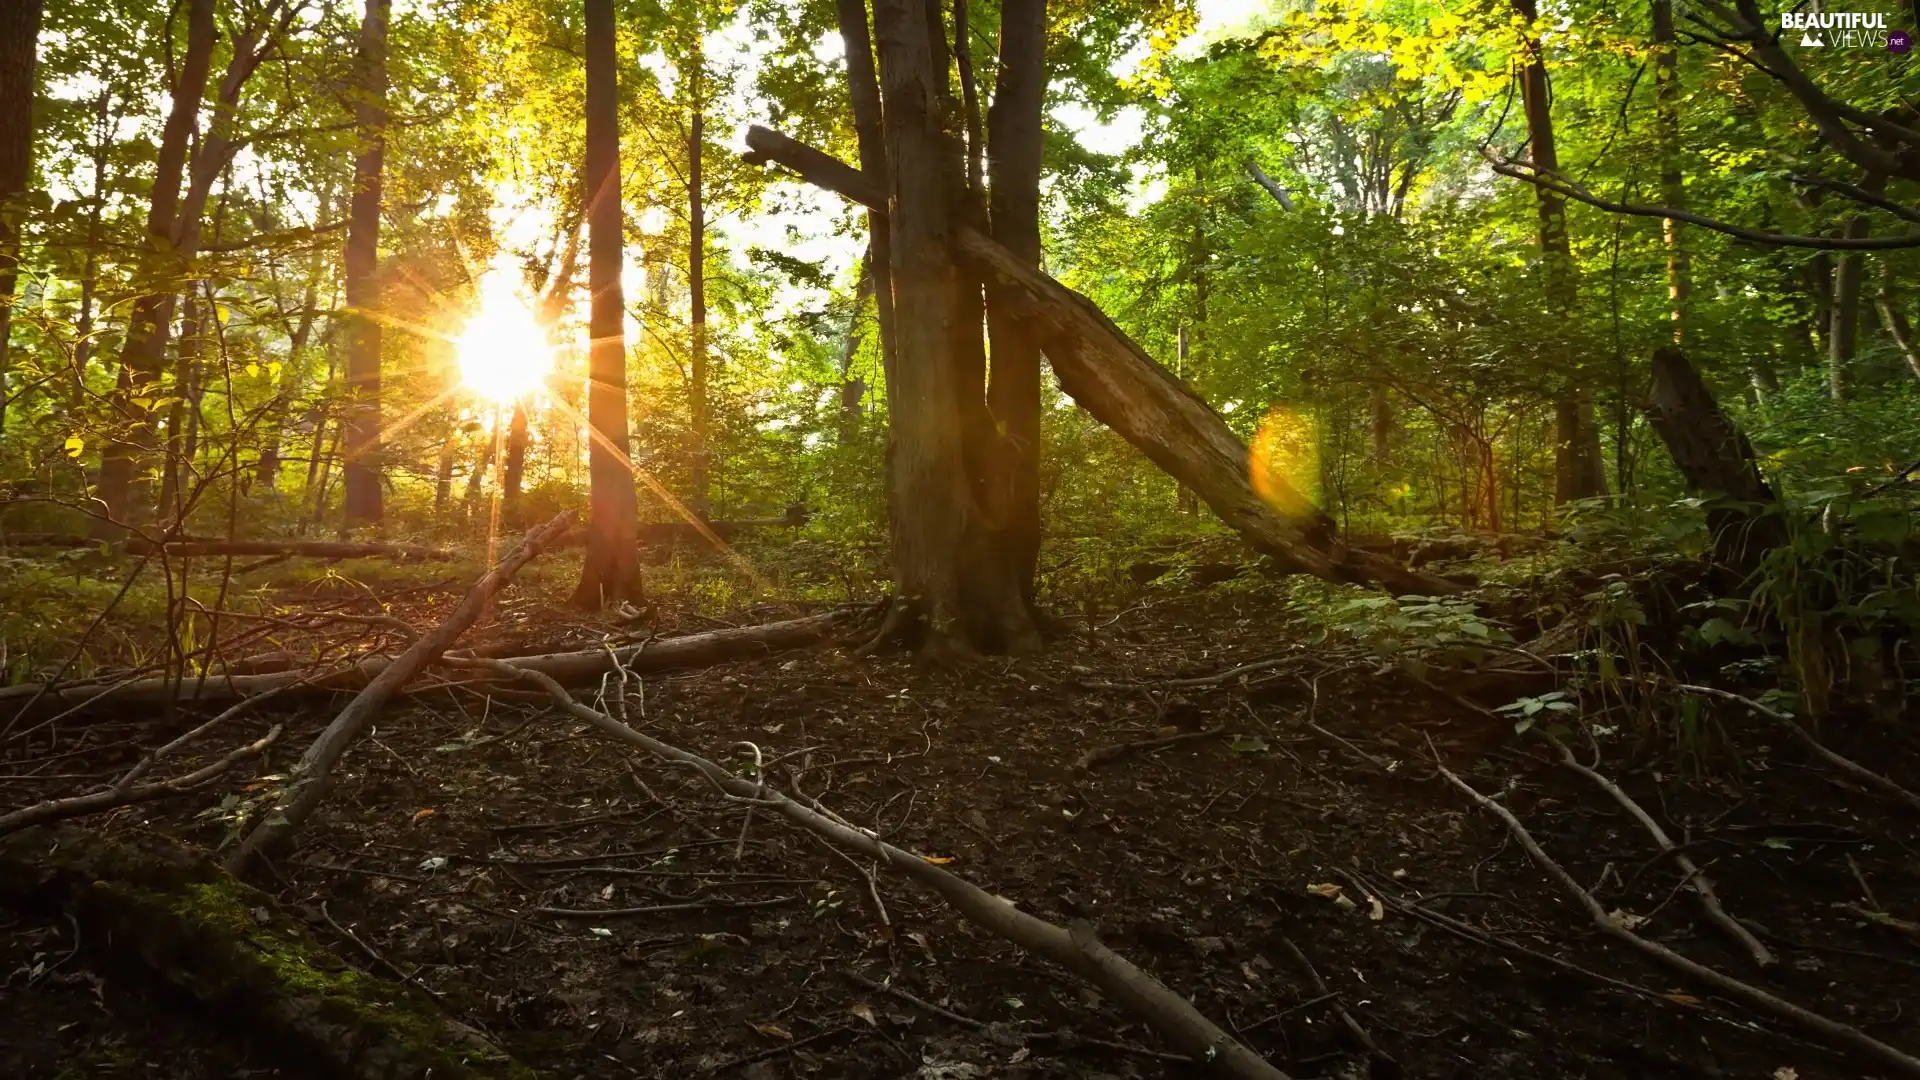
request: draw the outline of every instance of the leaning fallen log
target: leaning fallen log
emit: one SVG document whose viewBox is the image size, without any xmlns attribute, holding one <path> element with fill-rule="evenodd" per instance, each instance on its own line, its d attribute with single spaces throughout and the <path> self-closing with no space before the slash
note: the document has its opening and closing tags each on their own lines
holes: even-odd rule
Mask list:
<svg viewBox="0 0 1920 1080">
<path fill-rule="evenodd" d="M 1453 594 L 1463 590 L 1461 583 L 1406 568 L 1389 557 L 1349 547 L 1335 536 L 1332 522 L 1279 477 L 1264 477 L 1256 490 L 1251 451 L 1203 398 L 1144 352 L 1090 300 L 1034 268 L 979 231 L 960 224 L 951 235 L 954 255 L 973 275 L 997 287 L 1003 303 L 1036 334 L 1062 389 L 1082 408 L 1130 442 L 1163 470 L 1199 495 L 1256 549 L 1290 570 L 1336 581 L 1376 585 L 1403 594 Z M 884 190 L 855 168 L 772 130 L 756 126 L 748 130 L 749 161 L 775 161 L 815 184 L 883 214 L 888 208 Z"/>
<path fill-rule="evenodd" d="M 335 559 L 360 558 L 390 558 L 402 561 L 449 560 L 458 557 L 450 550 L 405 544 L 280 540 L 266 539 L 242 540 L 192 539 L 169 541 L 161 545 L 138 537 L 129 537 L 119 545 L 126 553 L 135 555 L 163 553 L 170 557 L 238 557 L 283 556 Z M 101 546 L 102 541 L 91 537 L 68 534 L 28 533 L 0 537 L 0 544 L 10 547 L 89 548 Z"/>
<path fill-rule="evenodd" d="M 55 834 L 23 834 L 0 846 L 0 906 L 71 916 L 85 943 L 118 969 L 135 969 L 203 1006 L 208 1022 L 230 1026 L 305 1073 L 369 1080 L 403 1077 L 465 1078 L 526 1077 L 530 1073 L 474 1029 L 450 1017 L 426 993 L 353 969 L 315 939 L 268 895 L 238 883 L 204 858 L 157 839 L 115 840 L 68 828 Z"/>
<path fill-rule="evenodd" d="M 820 645 L 854 621 L 858 613 L 849 609 L 766 623 L 649 640 L 611 650 L 604 647 L 499 658 L 520 667 L 546 672 L 565 682 L 579 682 L 615 671 L 615 659 L 632 674 L 705 667 Z M 308 696 L 359 691 L 393 663 L 388 657 L 370 657 L 356 663 L 321 672 L 292 670 L 252 674 L 215 672 L 202 679 L 176 680 L 160 677 L 132 680 L 117 686 L 91 682 L 47 688 L 42 704 L 64 706 L 112 707 L 173 702 L 219 704 L 283 689 L 289 696 Z M 0 704 L 30 698 L 40 691 L 39 683 L 0 688 Z"/>
<path fill-rule="evenodd" d="M 561 512 L 546 524 L 527 533 L 521 543 L 475 583 L 440 625 L 422 635 L 372 679 L 325 728 L 292 769 L 293 780 L 264 817 L 236 847 L 225 863 L 230 872 L 243 876 L 261 856 L 282 850 L 332 789 L 334 766 L 402 686 L 434 662 L 481 617 L 496 593 L 512 581 L 517 573 L 567 532 L 576 520 L 571 512 Z"/>
</svg>

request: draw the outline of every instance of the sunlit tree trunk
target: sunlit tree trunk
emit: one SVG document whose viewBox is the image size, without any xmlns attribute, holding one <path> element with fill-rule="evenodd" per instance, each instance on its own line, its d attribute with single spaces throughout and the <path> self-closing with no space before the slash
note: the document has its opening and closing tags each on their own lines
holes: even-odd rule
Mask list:
<svg viewBox="0 0 1920 1080">
<path fill-rule="evenodd" d="M 623 600 L 638 601 L 643 597 L 638 555 L 638 509 L 630 453 L 621 269 L 624 261 L 623 212 L 620 185 L 618 118 L 618 81 L 613 0 L 585 0 L 586 90 L 585 200 L 589 232 L 590 349 L 589 356 L 588 419 L 592 432 L 590 450 L 590 515 L 583 575 L 572 600 L 577 605 L 594 609 Z"/>
<path fill-rule="evenodd" d="M 344 517 L 347 525 L 380 523 L 383 515 L 381 455 L 381 328 L 375 314 L 381 304 L 378 250 L 386 127 L 388 29 L 391 0 L 366 0 L 357 56 L 355 124 L 358 141 L 344 267 L 346 299 L 347 403 L 343 421 L 347 451 L 344 467 Z"/>
<path fill-rule="evenodd" d="M 10 370 L 8 339 L 18 274 L 21 240 L 18 229 L 18 203 L 26 194 L 32 171 L 34 132 L 33 113 L 37 68 L 37 44 L 42 12 L 42 0 L 14 0 L 0 5 L 0 209 L 6 212 L 0 215 L 0 433 L 4 433 L 10 391 L 7 381 Z"/>
<path fill-rule="evenodd" d="M 1607 493 L 1591 393 L 1577 373 L 1570 371 L 1555 403 L 1556 501 L 1565 502 Z M 1535 185 L 1539 217 L 1539 239 L 1549 301 L 1560 316 L 1570 317 L 1574 307 L 1577 287 L 1564 198 L 1545 186 Z M 1545 64 L 1541 43 L 1530 35 L 1526 43 L 1528 59 L 1521 73 L 1521 89 L 1533 165 L 1544 173 L 1559 171 Z M 1536 0 L 1512 0 L 1516 11 L 1531 23 L 1537 16 Z"/>
<path fill-rule="evenodd" d="M 1037 267 L 1041 253 L 1039 184 L 1042 162 L 1046 0 L 1003 0 L 1001 16 L 999 62 L 993 98 L 987 116 L 991 236 L 1019 258 Z M 1039 504 L 1039 464 L 1041 405 L 1040 346 L 1031 329 L 1011 318 L 989 288 L 987 313 L 992 346 L 987 406 L 1001 433 L 987 509 L 1004 545 L 1004 553 L 1025 602 L 1032 605 L 1041 535 Z"/>
<path fill-rule="evenodd" d="M 1882 323 L 1900 350 L 1907 365 L 1916 378 L 1920 380 L 1920 348 L 1916 344 L 1909 321 L 1901 309 L 1894 267 L 1891 262 L 1883 259 L 1881 263 L 1881 284 L 1876 296 L 1876 304 Z"/>
<path fill-rule="evenodd" d="M 847 61 L 850 105 L 856 133 L 860 167 L 865 174 L 882 181 L 889 174 L 881 117 L 881 102 L 865 0 L 836 0 L 836 15 Z M 867 216 L 869 232 L 869 269 L 880 338 L 882 365 L 891 412 L 893 392 L 892 375 L 895 353 L 891 259 L 890 222 L 885 214 L 869 209 Z"/>
<path fill-rule="evenodd" d="M 1673 209 L 1686 209 L 1684 177 L 1681 167 L 1680 101 L 1681 93 L 1672 0 L 1651 0 L 1652 41 L 1654 48 L 1655 122 L 1661 169 L 1662 204 Z M 1663 236 L 1667 255 L 1666 266 L 1674 343 L 1683 342 L 1685 318 L 1691 291 L 1689 254 L 1682 242 L 1682 223 L 1671 217 L 1663 219 Z"/>
<path fill-rule="evenodd" d="M 1841 252 L 1835 260 L 1830 315 L 1831 322 L 1827 338 L 1829 392 L 1834 401 L 1844 400 L 1850 390 L 1851 366 L 1857 351 L 1861 292 L 1864 269 L 1863 254 L 1856 250 Z M 1848 239 L 1862 239 L 1869 235 L 1870 223 L 1865 214 L 1856 214 L 1846 222 L 1841 234 Z M 1869 175 L 1862 186 L 1877 193 L 1885 184 L 1885 176 Z"/>
<path fill-rule="evenodd" d="M 530 439 L 529 418 L 526 401 L 522 399 L 514 402 L 507 437 L 507 448 L 501 484 L 503 511 L 511 521 L 517 521 L 519 505 L 523 492 L 526 455 Z"/>
<path fill-rule="evenodd" d="M 199 308 L 192 293 L 188 292 L 181 297 L 181 321 L 173 400 L 167 411 L 165 453 L 159 509 L 165 519 L 179 522 L 183 508 L 181 502 L 187 471 L 196 450 L 188 440 L 187 429 L 192 426 L 192 413 L 197 412 L 196 368 L 199 362 L 201 335 Z"/>
<path fill-rule="evenodd" d="M 171 104 L 159 147 L 156 171 L 149 202 L 147 232 L 154 253 L 145 260 L 144 270 L 153 275 L 164 266 L 157 254 L 172 250 L 189 142 L 197 126 L 200 107 L 207 88 L 216 36 L 214 0 L 187 0 L 187 44 L 177 81 L 171 88 Z M 140 295 L 132 307 L 126 334 L 117 398 L 135 417 L 128 440 L 111 442 L 103 452 L 97 493 L 112 520 L 125 523 L 129 513 L 137 452 L 152 441 L 152 422 L 147 409 L 133 401 L 160 379 L 173 295 L 162 291 Z M 102 536 L 114 536 L 119 530 L 109 523 L 97 524 Z"/>
<path fill-rule="evenodd" d="M 688 67 L 692 112 L 687 135 L 689 235 L 688 274 L 690 297 L 690 399 L 691 455 L 689 508 L 702 519 L 710 514 L 709 489 L 712 456 L 710 415 L 705 258 L 706 227 L 702 153 L 704 140 L 704 102 L 702 98 L 703 57 L 697 46 Z"/>
</svg>

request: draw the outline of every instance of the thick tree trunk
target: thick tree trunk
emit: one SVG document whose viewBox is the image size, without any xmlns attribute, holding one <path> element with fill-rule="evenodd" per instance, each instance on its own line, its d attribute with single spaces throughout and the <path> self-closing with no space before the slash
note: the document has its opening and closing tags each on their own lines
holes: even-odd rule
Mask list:
<svg viewBox="0 0 1920 1080">
<path fill-rule="evenodd" d="M 7 210 L 0 218 L 0 433 L 4 433 L 10 393 L 7 381 L 10 370 L 8 342 L 21 250 L 18 203 L 27 192 L 32 170 L 34 132 L 33 109 L 37 69 L 37 44 L 42 12 L 42 0 L 16 0 L 0 6 L 0 208 Z"/>
<path fill-rule="evenodd" d="M 1684 178 L 1680 162 L 1681 143 L 1680 114 L 1681 91 L 1672 0 L 1651 0 L 1652 43 L 1654 47 L 1655 127 L 1660 152 L 1662 205 L 1683 210 L 1686 203 Z M 1674 344 L 1683 342 L 1685 317 L 1691 293 L 1690 256 L 1682 243 L 1681 222 L 1671 217 L 1663 219 L 1663 234 L 1667 257 L 1667 274 Z"/>
<path fill-rule="evenodd" d="M 1787 541 L 1785 528 L 1774 493 L 1759 472 L 1752 446 L 1721 408 L 1695 368 L 1678 348 L 1664 347 L 1655 351 L 1652 365 L 1654 381 L 1648 417 L 1666 445 L 1691 490 L 1724 498 L 1708 508 L 1708 521 L 1720 562 L 1742 571 L 1750 569 L 1766 551 Z"/>
<path fill-rule="evenodd" d="M 1570 370 L 1555 402 L 1555 453 L 1556 501 L 1564 502 L 1606 494 L 1604 463 L 1601 458 L 1591 396 L 1578 373 Z M 1559 316 L 1571 316 L 1577 291 L 1564 197 L 1544 186 L 1536 186 L 1540 245 L 1548 300 Z M 1544 172 L 1558 172 L 1557 152 L 1542 45 L 1530 35 L 1524 46 L 1529 59 L 1521 72 L 1521 91 L 1533 166 Z M 1512 0 L 1516 12 L 1530 22 L 1537 17 L 1536 0 Z"/>
<path fill-rule="evenodd" d="M 1136 446 L 1165 471 L 1193 489 L 1252 544 L 1287 569 L 1335 580 L 1374 584 L 1402 592 L 1437 594 L 1460 592 L 1460 585 L 1443 578 L 1406 570 L 1389 559 L 1348 548 L 1336 540 L 1332 522 L 1281 481 L 1271 481 L 1266 499 L 1254 490 L 1249 474 L 1249 451 L 1215 411 L 1188 386 L 1150 358 L 1088 299 L 1046 276 L 979 231 L 961 225 L 951 236 L 954 253 L 976 277 L 999 289 L 1015 316 L 1029 321 L 1063 388 L 1078 404 Z M 812 183 L 878 211 L 888 206 L 885 194 L 862 173 L 829 156 L 768 129 L 755 126 L 747 134 L 750 160 L 778 162 Z"/>
<path fill-rule="evenodd" d="M 357 59 L 355 123 L 359 143 L 344 265 L 347 317 L 347 412 L 343 419 L 347 451 L 344 467 L 344 516 L 347 526 L 379 523 L 383 516 L 381 453 L 381 328 L 375 314 L 380 306 L 378 242 L 382 204 L 384 152 L 388 116 L 386 107 L 388 32 L 391 0 L 366 0 Z"/>
<path fill-rule="evenodd" d="M 145 260 L 144 271 L 154 277 L 165 268 L 159 254 L 173 249 L 189 142 L 197 126 L 200 107 L 207 88 L 216 38 L 214 0 L 189 0 L 187 12 L 188 37 L 179 80 L 171 89 L 171 107 L 163 129 L 148 212 L 148 235 L 154 252 Z M 172 305 L 172 293 L 160 290 L 140 296 L 132 306 L 123 353 L 121 382 L 125 390 L 115 396 L 135 416 L 127 439 L 113 442 L 104 449 L 97 493 L 113 522 L 128 522 L 137 455 L 152 443 L 153 425 L 147 409 L 133 400 L 151 396 L 152 385 L 159 381 Z M 117 536 L 121 530 L 109 521 L 97 525 L 103 536 Z"/>
<path fill-rule="evenodd" d="M 636 539 L 638 518 L 628 427 L 624 309 L 621 271 L 624 261 L 624 220 L 619 161 L 618 80 L 613 0 L 585 0 L 586 86 L 585 200 L 589 232 L 590 339 L 587 419 L 591 430 L 589 539 L 581 580 L 572 599 L 577 606 L 597 608 L 624 600 L 639 602 L 643 594 Z"/>
<path fill-rule="evenodd" d="M 1036 268 L 1040 259 L 1039 186 L 1042 158 L 1046 0 L 1007 0 L 1002 4 L 999 61 L 994 93 L 987 117 L 991 236 L 1011 253 Z M 1039 508 L 1039 464 L 1041 405 L 1040 347 L 1028 327 L 1007 315 L 997 289 L 988 288 L 987 315 L 992 347 L 987 406 L 1002 435 L 987 487 L 986 507 L 1024 601 L 1032 605 L 1041 534 Z"/>
</svg>

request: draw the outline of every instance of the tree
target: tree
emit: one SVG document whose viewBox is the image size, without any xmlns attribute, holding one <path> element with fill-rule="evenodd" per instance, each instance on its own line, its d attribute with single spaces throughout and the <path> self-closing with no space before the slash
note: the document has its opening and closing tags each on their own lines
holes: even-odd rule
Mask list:
<svg viewBox="0 0 1920 1080">
<path fill-rule="evenodd" d="M 354 164 L 354 182 L 344 263 L 346 301 L 351 311 L 346 321 L 346 380 L 349 399 L 343 428 L 347 451 L 344 469 L 344 517 L 347 525 L 377 523 L 382 519 L 383 499 L 379 444 L 381 437 L 381 329 L 376 312 L 381 305 L 378 252 L 387 115 L 387 52 L 391 0 L 366 0 L 356 59 L 355 126 L 359 142 Z"/>
<path fill-rule="evenodd" d="M 585 0 L 586 91 L 585 202 L 588 225 L 590 314 L 589 329 L 588 421 L 590 429 L 590 513 L 583 575 L 572 599 L 576 605 L 595 608 L 622 601 L 640 601 L 643 594 L 638 558 L 638 515 L 629 437 L 624 326 L 625 311 L 621 275 L 624 259 L 624 226 L 619 147 L 616 30 L 612 0 Z"/>
<path fill-rule="evenodd" d="M 43 0 L 17 0 L 0 10 L 0 433 L 4 433 L 9 395 L 9 335 L 20 261 L 21 225 L 32 170 L 34 135 L 33 105 L 36 91 L 37 48 Z"/>
</svg>

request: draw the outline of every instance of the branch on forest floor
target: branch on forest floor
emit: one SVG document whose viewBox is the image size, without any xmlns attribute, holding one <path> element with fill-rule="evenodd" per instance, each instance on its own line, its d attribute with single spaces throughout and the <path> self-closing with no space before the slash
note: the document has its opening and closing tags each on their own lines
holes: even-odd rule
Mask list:
<svg viewBox="0 0 1920 1080">
<path fill-rule="evenodd" d="M 1183 732 L 1146 739 L 1124 742 L 1090 749 L 1075 761 L 1074 768 L 1081 771 L 1087 771 L 1099 764 L 1139 751 L 1157 749 L 1188 742 L 1219 737 L 1227 733 L 1229 729 L 1223 726 L 1195 732 Z"/>
<path fill-rule="evenodd" d="M 1817 757 L 1852 777 L 1920 811 L 1920 795 L 1832 750 L 1790 716 L 1739 694 L 1707 686 L 1672 682 L 1665 684 L 1684 692 L 1701 694 L 1743 705 L 1788 731 L 1807 749 Z"/>
<path fill-rule="evenodd" d="M 1847 1024 L 1828 1018 L 1690 959 L 1660 943 L 1641 937 L 1608 913 L 1603 905 L 1542 849 L 1533 836 L 1509 809 L 1478 791 L 1447 768 L 1429 739 L 1429 753 L 1440 775 L 1479 806 L 1499 817 L 1532 860 L 1586 910 L 1596 928 L 1644 955 L 1748 1005 L 1797 1024 L 1865 1056 L 1894 1067 L 1906 1075 L 1920 1077 L 1920 1060 Z"/>
<path fill-rule="evenodd" d="M 124 780 L 113 787 L 98 792 L 40 803 L 0 816 L 0 836 L 29 827 L 70 819 L 192 791 L 224 774 L 240 763 L 260 755 L 276 742 L 284 730 L 283 725 L 274 725 L 266 735 L 252 743 L 236 749 L 201 769 L 173 779 L 135 786 Z"/>
<path fill-rule="evenodd" d="M 225 860 L 228 871 L 243 878 L 261 856 L 277 853 L 290 844 L 296 832 L 334 787 L 334 767 L 402 686 L 434 661 L 479 619 L 495 594 L 510 583 L 519 570 L 553 544 L 573 524 L 574 514 L 565 511 L 526 535 L 520 543 L 471 587 L 441 625 L 418 639 L 367 683 L 316 739 L 292 770 L 293 780 L 274 805 Z"/>
<path fill-rule="evenodd" d="M 1290 937 L 1281 932 L 1279 942 L 1305 973 L 1318 994 L 1323 998 L 1334 1000 L 1332 1010 L 1355 1041 L 1368 1055 L 1376 1067 L 1369 1073 L 1375 1075 L 1400 1076 L 1402 1071 L 1397 1061 L 1380 1047 L 1370 1034 L 1337 999 L 1334 993 L 1305 954 Z"/>
<path fill-rule="evenodd" d="M 595 709 L 578 702 L 550 675 L 483 658 L 448 658 L 457 665 L 484 668 L 504 676 L 528 679 L 543 687 L 568 714 L 618 741 L 641 748 L 665 762 L 694 768 L 730 799 L 764 807 L 798 826 L 874 858 L 938 895 L 967 920 L 1029 951 L 1074 971 L 1148 1022 L 1182 1052 L 1211 1065 L 1223 1075 L 1252 1080 L 1286 1080 L 1286 1075 L 1203 1016 L 1190 1002 L 1098 942 L 1084 924 L 1068 929 L 1039 919 L 920 857 L 887 843 L 823 810 L 809 807 L 775 790 L 736 775 L 717 763 L 644 734 Z"/>
</svg>

